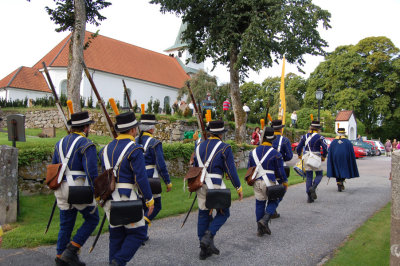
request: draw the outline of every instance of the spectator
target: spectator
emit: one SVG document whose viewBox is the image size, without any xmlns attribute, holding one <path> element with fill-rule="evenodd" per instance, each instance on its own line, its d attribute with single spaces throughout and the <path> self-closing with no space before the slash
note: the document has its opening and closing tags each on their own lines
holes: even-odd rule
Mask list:
<svg viewBox="0 0 400 266">
<path fill-rule="evenodd" d="M 194 112 L 194 106 L 192 102 L 190 102 L 189 105 L 188 105 L 191 112 L 191 116 L 193 116 Z"/>
<path fill-rule="evenodd" d="M 392 146 L 391 142 L 388 138 L 385 144 L 385 148 L 386 156 L 390 157 L 391 156 Z"/>
<path fill-rule="evenodd" d="M 250 108 L 245 104 L 247 103 L 244 103 L 243 108 L 243 109 L 246 114 L 246 120 L 247 120 L 249 112 L 250 112 Z"/>
<path fill-rule="evenodd" d="M 227 120 L 227 115 L 229 110 L 231 106 L 231 103 L 230 103 L 228 98 L 226 98 L 226 99 L 223 103 L 223 110 L 224 116 Z"/>
<path fill-rule="evenodd" d="M 259 141 L 261 136 L 260 132 L 260 128 L 258 127 L 257 126 L 252 134 L 251 144 L 255 145 L 259 145 L 260 144 Z"/>
<path fill-rule="evenodd" d="M 398 142 L 398 144 L 396 148 L 398 149 L 396 150 L 400 150 L 400 142 Z"/>
<path fill-rule="evenodd" d="M 291 114 L 291 122 L 292 122 L 291 126 L 296 128 L 297 126 L 297 115 L 296 111 L 292 111 L 294 112 Z"/>
<path fill-rule="evenodd" d="M 395 151 L 397 148 L 398 143 L 396 139 L 394 139 L 392 145 L 392 151 Z"/>
<path fill-rule="evenodd" d="M 357 140 L 363 141 L 362 140 L 362 139 L 361 135 L 358 135 Z"/>
<path fill-rule="evenodd" d="M 178 105 L 178 100 L 177 100 L 173 103 L 172 108 L 175 114 L 177 111 L 179 106 Z"/>
</svg>

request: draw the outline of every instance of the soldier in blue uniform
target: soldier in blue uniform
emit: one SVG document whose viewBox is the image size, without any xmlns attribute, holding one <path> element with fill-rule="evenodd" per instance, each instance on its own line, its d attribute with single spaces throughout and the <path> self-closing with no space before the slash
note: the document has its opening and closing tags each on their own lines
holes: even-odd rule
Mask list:
<svg viewBox="0 0 400 266">
<path fill-rule="evenodd" d="M 272 144 L 276 137 L 273 129 L 269 127 L 265 127 L 261 138 L 262 144 L 260 145 L 251 152 L 249 156 L 248 168 L 256 166 L 260 164 L 258 171 L 254 173 L 254 179 L 256 179 L 253 186 L 256 200 L 256 209 L 257 231 L 257 235 L 261 236 L 265 234 L 272 234 L 268 224 L 276 210 L 281 199 L 271 200 L 266 201 L 268 199 L 267 195 L 268 187 L 275 185 L 278 183 L 283 185 L 287 189 L 288 184 L 286 175 L 283 166 L 284 162 L 281 153 L 274 149 Z"/>
<path fill-rule="evenodd" d="M 57 243 L 57 250 L 56 265 L 86 265 L 78 258 L 78 252 L 95 229 L 99 221 L 98 213 L 94 199 L 90 203 L 80 204 L 70 204 L 69 198 L 70 186 L 88 186 L 92 188 L 78 196 L 93 198 L 93 182 L 98 175 L 97 166 L 97 154 L 95 145 L 88 138 L 90 125 L 94 122 L 90 120 L 88 112 L 80 112 L 71 114 L 71 119 L 67 122 L 71 127 L 71 133 L 57 142 L 51 163 L 55 164 L 68 162 L 62 180 L 61 186 L 55 191 L 55 195 L 60 212 L 60 228 Z M 84 222 L 71 241 L 71 236 L 75 223 L 78 211 L 83 216 Z M 91 195 L 82 195 L 88 193 Z"/>
<path fill-rule="evenodd" d="M 297 153 L 300 159 L 303 159 L 304 163 L 304 167 L 306 172 L 306 192 L 308 196 L 307 202 L 310 203 L 314 202 L 315 199 L 317 199 L 316 191 L 318 184 L 322 181 L 323 172 L 320 164 L 317 168 L 309 166 L 307 162 L 310 158 L 310 154 L 312 153 L 317 156 L 321 157 L 321 161 L 324 161 L 327 155 L 327 145 L 325 141 L 324 137 L 319 134 L 321 126 L 320 121 L 312 121 L 309 133 L 303 135 L 301 139 L 297 148 Z M 313 181 L 313 173 L 315 171 L 316 175 Z M 304 147 L 304 153 L 302 152 Z M 322 150 L 322 156 L 321 153 L 321 148 Z"/>
<path fill-rule="evenodd" d="M 355 156 L 353 146 L 352 144 L 346 137 L 344 128 L 338 128 L 337 134 L 338 136 L 334 139 L 330 145 L 328 152 L 327 171 L 327 178 L 335 177 L 337 184 L 339 193 L 345 189 L 343 182 L 347 179 L 359 177 L 359 174 Z"/>
<path fill-rule="evenodd" d="M 112 141 L 104 148 L 100 151 L 99 155 L 103 170 L 107 169 L 105 160 L 108 160 L 110 166 L 114 168 L 116 175 L 116 188 L 112 195 L 113 201 L 128 200 L 138 200 L 138 192 L 142 195 L 148 208 L 148 213 L 150 216 L 154 208 L 154 201 L 147 177 L 142 147 L 135 143 L 135 139 L 138 123 L 133 112 L 127 112 L 116 116 L 116 123 L 115 127 L 116 131 L 120 133 L 118 137 Z M 109 225 L 109 259 L 110 265 L 125 265 L 131 260 L 138 249 L 146 239 L 147 233 L 147 228 L 145 225 L 145 220 L 141 219 L 140 221 L 133 224 L 122 225 L 118 226 Z M 110 213 L 111 199 L 105 203 L 104 209 L 110 221 Z M 120 163 L 116 165 L 120 156 L 123 152 Z"/>
<path fill-rule="evenodd" d="M 280 152 L 284 161 L 284 169 L 286 170 L 286 169 L 290 170 L 290 169 L 286 164 L 285 162 L 290 161 L 293 157 L 293 152 L 292 152 L 290 140 L 282 135 L 282 130 L 285 126 L 286 125 L 282 125 L 282 120 L 273 120 L 271 126 L 274 130 L 274 134 L 276 137 L 272 144 L 273 148 Z M 278 218 L 280 217 L 280 214 L 275 211 L 276 212 L 272 215 L 271 219 Z M 284 182 L 279 178 L 277 178 L 278 183 L 281 184 Z M 289 171 L 286 171 L 285 172 L 288 179 L 288 175 Z M 280 199 L 278 203 L 282 200 L 283 199 Z"/>
<path fill-rule="evenodd" d="M 161 177 L 167 188 L 167 192 L 171 191 L 172 187 L 167 167 L 165 162 L 162 145 L 161 141 L 160 141 L 153 137 L 155 129 L 155 125 L 157 124 L 155 114 L 142 114 L 140 124 L 139 126 L 140 130 L 140 135 L 136 138 L 136 142 L 142 146 L 144 150 L 144 153 L 147 175 L 148 178 L 155 178 L 159 179 Z M 154 210 L 150 216 L 146 210 L 145 215 L 146 223 L 150 224 L 151 222 L 157 215 L 162 209 L 161 198 L 161 194 L 153 194 L 154 199 L 155 203 L 154 206 Z"/>
<path fill-rule="evenodd" d="M 221 252 L 214 246 L 214 238 L 216 234 L 226 221 L 230 215 L 230 208 L 218 209 L 216 214 L 213 218 L 212 211 L 206 208 L 206 198 L 207 190 L 212 188 L 216 189 L 225 187 L 223 180 L 225 172 L 236 189 L 241 201 L 243 197 L 241 184 L 237 172 L 231 147 L 222 141 L 222 135 L 226 132 L 223 121 L 210 121 L 207 128 L 209 135 L 208 139 L 199 143 L 196 152 L 194 160 L 194 166 L 204 165 L 208 160 L 210 161 L 205 178 L 205 182 L 201 188 L 196 191 L 198 199 L 199 212 L 198 217 L 198 224 L 197 228 L 201 251 L 199 257 L 202 261 L 213 254 L 218 254 Z M 214 152 L 212 151 L 217 147 Z"/>
</svg>

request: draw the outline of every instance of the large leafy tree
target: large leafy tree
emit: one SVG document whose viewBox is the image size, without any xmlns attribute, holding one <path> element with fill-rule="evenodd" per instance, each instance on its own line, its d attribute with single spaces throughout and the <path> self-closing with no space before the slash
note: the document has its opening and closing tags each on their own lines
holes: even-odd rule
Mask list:
<svg viewBox="0 0 400 266">
<path fill-rule="evenodd" d="M 86 21 L 99 27 L 100 23 L 98 22 L 107 19 L 98 12 L 100 10 L 112 4 L 111 3 L 103 0 L 54 0 L 57 6 L 53 9 L 47 6 L 45 8 L 51 19 L 57 25 L 56 32 L 71 31 L 72 33 L 69 46 L 69 57 L 67 75 L 67 86 L 68 98 L 72 100 L 74 109 L 76 111 L 81 111 L 80 98 L 80 84 L 82 77 L 82 66 L 85 34 L 86 26 Z"/>
<path fill-rule="evenodd" d="M 387 128 L 382 131 L 390 131 L 394 123 L 400 126 L 400 51 L 387 37 L 371 37 L 361 40 L 358 44 L 338 47 L 336 50 L 327 56 L 325 61 L 321 63 L 311 75 L 308 81 L 308 85 L 305 100 L 306 106 L 316 107 L 315 90 L 320 89 L 324 90 L 323 107 L 334 112 L 344 109 L 350 110 L 354 110 L 357 118 L 365 125 L 366 133 L 371 133 L 375 132 L 381 128 Z"/>
<path fill-rule="evenodd" d="M 313 4 L 311 0 L 229 0 L 209 0 L 205 1 L 191 0 L 151 0 L 150 3 L 161 4 L 161 12 L 173 12 L 181 16 L 184 23 L 187 23 L 187 28 L 183 33 L 182 39 L 189 44 L 188 48 L 190 53 L 194 54 L 199 61 L 203 61 L 208 57 L 212 58 L 214 64 L 220 63 L 229 67 L 230 75 L 230 90 L 236 126 L 236 138 L 237 142 L 243 142 L 246 136 L 245 123 L 245 114 L 242 108 L 242 102 L 240 96 L 239 83 L 250 69 L 257 71 L 264 67 L 270 67 L 285 55 L 288 62 L 302 66 L 304 63 L 303 54 L 324 55 L 323 48 L 328 45 L 320 36 L 317 29 L 321 21 L 323 28 L 329 28 L 330 13 Z"/>
</svg>

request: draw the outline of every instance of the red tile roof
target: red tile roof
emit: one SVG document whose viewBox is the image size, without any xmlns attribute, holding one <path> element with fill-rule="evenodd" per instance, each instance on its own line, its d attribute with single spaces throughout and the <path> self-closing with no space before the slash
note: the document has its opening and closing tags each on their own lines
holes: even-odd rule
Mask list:
<svg viewBox="0 0 400 266">
<path fill-rule="evenodd" d="M 92 39 L 89 47 L 84 52 L 84 56 L 85 62 L 88 68 L 123 76 L 147 81 L 177 88 L 181 88 L 189 77 L 184 70 L 179 64 L 175 58 L 152 51 L 100 35 L 99 34 L 96 38 Z M 45 61 L 47 66 L 58 67 L 67 67 L 68 63 L 68 55 L 69 47 L 68 43 L 70 35 L 63 40 L 37 63 L 33 67 L 41 70 L 42 66 L 41 62 Z M 87 31 L 85 35 L 86 42 L 91 33 Z"/>
<path fill-rule="evenodd" d="M 22 66 L 14 71 L 10 74 L 1 80 L 0 81 L 0 88 L 4 88 L 8 87 L 24 89 L 47 92 L 51 93 L 50 89 L 49 89 L 45 79 L 43 75 L 36 69 Z"/>
<path fill-rule="evenodd" d="M 349 110 L 344 110 L 346 111 L 341 111 L 337 114 L 336 119 L 336 121 L 348 121 L 353 113 L 353 111 Z"/>
</svg>

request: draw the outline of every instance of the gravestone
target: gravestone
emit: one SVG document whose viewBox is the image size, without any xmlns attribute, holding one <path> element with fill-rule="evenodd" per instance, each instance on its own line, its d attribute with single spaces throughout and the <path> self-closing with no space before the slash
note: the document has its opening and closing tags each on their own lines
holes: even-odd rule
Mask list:
<svg viewBox="0 0 400 266">
<path fill-rule="evenodd" d="M 0 145 L 0 224 L 4 224 L 16 222 L 17 218 L 18 188 L 18 149 L 16 148 L 4 145 Z"/>
</svg>

